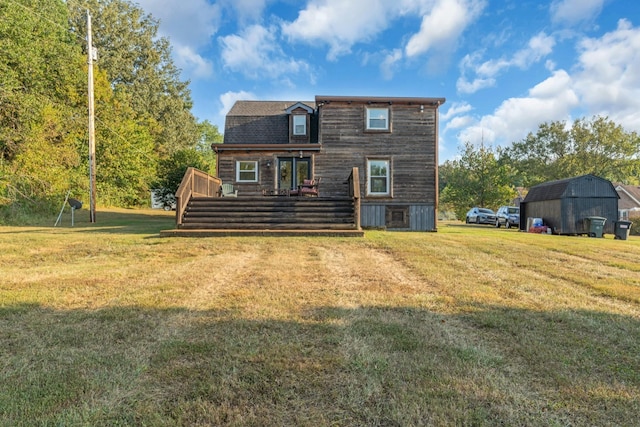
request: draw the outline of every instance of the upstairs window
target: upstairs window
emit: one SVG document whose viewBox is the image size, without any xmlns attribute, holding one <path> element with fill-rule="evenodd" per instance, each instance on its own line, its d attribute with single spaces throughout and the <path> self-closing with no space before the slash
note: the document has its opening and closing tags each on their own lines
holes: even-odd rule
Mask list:
<svg viewBox="0 0 640 427">
<path fill-rule="evenodd" d="M 257 161 L 236 161 L 236 182 L 258 182 L 257 167 Z"/>
<path fill-rule="evenodd" d="M 389 130 L 389 108 L 367 108 L 366 130 Z"/>
<path fill-rule="evenodd" d="M 293 135 L 298 136 L 303 136 L 307 134 L 307 116 L 305 115 L 293 115 Z"/>
</svg>

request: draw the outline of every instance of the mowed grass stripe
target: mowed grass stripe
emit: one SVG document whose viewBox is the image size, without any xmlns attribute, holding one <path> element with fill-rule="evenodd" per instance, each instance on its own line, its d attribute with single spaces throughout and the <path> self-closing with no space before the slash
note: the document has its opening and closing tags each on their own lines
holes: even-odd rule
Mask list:
<svg viewBox="0 0 640 427">
<path fill-rule="evenodd" d="M 158 238 L 159 230 L 172 228 L 172 213 L 116 210 L 100 212 L 95 226 L 77 216 L 76 228 L 0 228 L 0 368 L 0 425 L 545 425 L 633 425 L 640 410 L 640 315 L 634 261 L 640 252 L 640 240 L 532 235 L 510 230 L 442 223 L 438 233 L 367 232 L 365 238 Z"/>
</svg>

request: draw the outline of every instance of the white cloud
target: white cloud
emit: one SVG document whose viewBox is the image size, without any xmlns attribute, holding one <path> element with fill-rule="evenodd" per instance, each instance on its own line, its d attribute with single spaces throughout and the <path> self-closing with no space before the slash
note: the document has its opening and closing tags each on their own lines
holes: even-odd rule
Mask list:
<svg viewBox="0 0 640 427">
<path fill-rule="evenodd" d="M 424 17 L 419 32 L 412 36 L 405 49 L 406 55 L 410 57 L 419 55 L 436 46 L 439 51 L 448 51 L 469 23 L 478 17 L 486 4 L 486 0 L 400 0 L 396 1 L 382 0 L 310 0 L 306 8 L 300 11 L 296 20 L 282 24 L 282 32 L 292 41 L 303 41 L 310 44 L 321 43 L 329 46 L 328 59 L 332 60 L 349 53 L 354 44 L 371 40 L 390 26 L 391 22 L 399 17 L 411 15 Z"/>
<path fill-rule="evenodd" d="M 549 101 L 554 100 L 567 91 L 572 91 L 573 81 L 567 72 L 563 70 L 559 70 L 550 77 L 535 86 L 528 91 L 531 98 L 542 99 L 540 100 Z"/>
<path fill-rule="evenodd" d="M 227 114 L 234 105 L 236 101 L 241 100 L 253 100 L 258 99 L 253 93 L 245 91 L 241 91 L 237 92 L 230 91 L 220 95 L 219 99 L 222 105 L 222 107 L 219 111 L 218 115 L 225 118 Z"/>
<path fill-rule="evenodd" d="M 473 124 L 475 120 L 472 116 L 464 115 L 466 116 L 461 116 L 455 117 L 448 122 L 445 127 L 445 132 L 451 129 L 459 129 L 464 128 Z"/>
<path fill-rule="evenodd" d="M 328 59 L 335 60 L 339 56 L 349 53 L 353 44 L 370 39 L 377 34 L 387 28 L 393 3 L 386 0 L 321 0 L 309 2 L 306 9 L 300 11 L 296 21 L 282 24 L 282 33 L 292 41 L 303 41 L 311 44 L 320 42 L 329 45 Z"/>
<path fill-rule="evenodd" d="M 529 40 L 527 48 L 521 50 L 516 53 L 509 65 L 512 65 L 524 69 L 528 68 L 530 65 L 539 61 L 546 56 L 552 53 L 554 47 L 556 42 L 554 37 L 541 32 Z"/>
<path fill-rule="evenodd" d="M 220 9 L 218 5 L 210 3 L 206 0 L 191 0 L 177 4 L 175 0 L 136 0 L 138 4 L 155 18 L 160 20 L 160 33 L 170 38 L 172 42 L 191 47 L 205 46 L 209 44 L 213 35 L 217 32 L 220 18 Z"/>
<path fill-rule="evenodd" d="M 454 101 L 445 113 L 440 114 L 440 119 L 444 121 L 451 119 L 453 117 L 458 115 L 462 113 L 466 113 L 472 110 L 473 108 L 471 105 L 465 102 L 459 103 Z"/>
<path fill-rule="evenodd" d="M 464 78 L 464 75 L 458 78 L 456 85 L 456 88 L 459 93 L 467 94 L 471 94 L 476 92 L 482 89 L 495 86 L 496 80 L 492 78 L 486 79 L 477 78 L 470 82 Z"/>
<path fill-rule="evenodd" d="M 474 93 L 481 89 L 494 86 L 496 82 L 494 78 L 480 78 L 476 77 L 473 81 L 469 81 L 466 76 L 468 70 L 475 72 L 479 67 L 478 63 L 481 56 L 481 52 L 477 52 L 465 55 L 460 62 L 459 66 L 460 70 L 460 77 L 457 78 L 456 87 L 458 93 L 469 94 Z"/>
<path fill-rule="evenodd" d="M 545 61 L 545 68 L 549 71 L 554 71 L 556 68 L 556 63 L 552 60 L 549 59 Z"/>
<path fill-rule="evenodd" d="M 219 38 L 222 49 L 221 56 L 225 67 L 233 71 L 239 72 L 252 79 L 266 78 L 275 79 L 309 70 L 308 64 L 303 61 L 298 61 L 287 57 L 278 44 L 276 34 L 277 29 L 273 27 L 268 28 L 258 25 L 252 25 L 243 30 L 240 35 L 231 35 Z"/>
<path fill-rule="evenodd" d="M 192 49 L 191 47 L 187 46 L 176 45 L 173 50 L 175 57 L 176 65 L 183 70 L 189 70 L 189 74 L 196 78 L 203 78 L 211 76 L 213 73 L 213 64 L 208 60 L 204 58 Z"/>
<path fill-rule="evenodd" d="M 399 49 L 394 49 L 394 50 L 386 54 L 384 59 L 381 64 L 380 67 L 383 77 L 387 80 L 391 80 L 393 77 L 395 68 L 397 67 L 397 64 L 403 57 L 402 51 Z"/>
<path fill-rule="evenodd" d="M 461 75 L 457 82 L 457 90 L 461 93 L 474 93 L 481 89 L 494 86 L 496 82 L 495 78 L 502 71 L 512 67 L 516 67 L 522 69 L 526 69 L 546 56 L 552 53 L 555 42 L 554 37 L 546 35 L 543 31 L 529 40 L 527 47 L 518 51 L 510 58 L 502 58 L 479 63 L 479 59 L 481 55 L 479 52 L 471 55 L 466 55 L 460 63 Z M 478 75 L 471 82 L 465 77 L 468 72 Z"/>
<path fill-rule="evenodd" d="M 466 142 L 479 143 L 481 140 L 488 144 L 503 145 L 523 139 L 528 132 L 534 132 L 541 123 L 552 121 L 568 119 L 573 108 L 579 105 L 579 99 L 573 88 L 573 81 L 567 72 L 563 70 L 558 70 L 545 80 L 531 89 L 527 97 L 507 99 L 498 107 L 492 115 L 485 116 L 476 124 L 467 128 L 457 136 L 460 143 Z"/>
<path fill-rule="evenodd" d="M 578 64 L 579 71 L 575 74 L 576 84 L 576 90 L 580 95 L 583 102 L 591 114 L 609 115 L 609 118 L 631 130 L 640 131 L 640 28 L 634 28 L 627 20 L 619 20 L 617 29 L 597 39 L 586 38 L 579 43 L 578 48 L 580 54 Z"/>
<path fill-rule="evenodd" d="M 566 24 L 572 26 L 581 22 L 593 20 L 601 11 L 605 0 L 556 0 L 551 4 L 550 9 L 551 17 L 553 22 Z"/>
<path fill-rule="evenodd" d="M 458 141 L 478 143 L 482 140 L 486 143 L 496 145 L 507 145 L 514 141 L 522 140 L 528 132 L 535 132 L 540 124 L 545 122 L 565 120 L 569 121 L 574 113 L 606 116 L 629 131 L 640 131 L 640 28 L 635 28 L 625 19 L 619 21 L 617 29 L 597 38 L 586 38 L 580 41 L 577 47 L 579 56 L 573 68 L 577 71 L 571 76 L 564 69 L 555 70 L 556 64 L 547 62 L 546 67 L 551 73 L 550 77 L 531 88 L 526 97 L 507 99 L 491 114 L 484 117 L 458 134 Z M 465 122 L 466 117 L 456 117 L 447 124 L 445 130 L 454 129 Z"/>
<path fill-rule="evenodd" d="M 437 0 L 431 11 L 423 16 L 421 27 L 419 32 L 411 37 L 405 48 L 406 56 L 411 57 L 416 56 L 424 53 L 433 48 L 441 51 L 448 50 L 453 46 L 466 27 L 480 15 L 486 4 L 484 0 Z"/>
<path fill-rule="evenodd" d="M 169 38 L 173 47 L 173 56 L 177 66 L 181 68 L 187 75 L 198 78 L 210 76 L 213 72 L 213 64 L 198 53 L 199 48 L 209 45 L 212 37 L 218 30 L 220 15 L 220 9 L 216 4 L 211 4 L 206 0 L 192 0 L 176 5 L 176 0 L 138 0 L 137 2 L 145 11 L 160 21 L 159 31 L 160 35 Z"/>
<path fill-rule="evenodd" d="M 266 6 L 266 0 L 225 0 L 224 3 L 228 4 L 228 6 L 235 10 L 241 22 L 247 21 L 251 21 L 255 22 L 259 21 Z"/>
</svg>

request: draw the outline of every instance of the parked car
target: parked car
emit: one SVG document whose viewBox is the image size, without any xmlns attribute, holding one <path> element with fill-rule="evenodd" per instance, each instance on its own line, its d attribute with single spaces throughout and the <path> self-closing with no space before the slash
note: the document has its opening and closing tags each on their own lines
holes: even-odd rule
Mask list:
<svg viewBox="0 0 640 427">
<path fill-rule="evenodd" d="M 490 209 L 484 208 L 474 207 L 468 211 L 466 215 L 466 223 L 468 224 L 472 223 L 481 224 L 489 224 L 494 225 L 496 221 L 496 217 L 494 212 Z"/>
<path fill-rule="evenodd" d="M 511 206 L 502 206 L 497 210 L 496 215 L 495 225 L 498 229 L 503 224 L 506 228 L 510 228 L 512 226 L 519 227 L 520 219 L 520 212 L 519 207 Z"/>
</svg>

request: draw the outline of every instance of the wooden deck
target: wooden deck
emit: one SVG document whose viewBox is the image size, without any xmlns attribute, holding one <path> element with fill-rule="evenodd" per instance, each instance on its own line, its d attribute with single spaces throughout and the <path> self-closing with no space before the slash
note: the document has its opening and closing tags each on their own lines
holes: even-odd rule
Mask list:
<svg viewBox="0 0 640 427">
<path fill-rule="evenodd" d="M 202 237 L 225 236 L 328 236 L 361 237 L 365 234 L 357 225 L 354 199 L 347 197 L 336 198 L 318 197 L 261 196 L 229 198 L 221 197 L 192 197 L 188 203 L 176 229 L 161 231 L 161 237 Z"/>
<path fill-rule="evenodd" d="M 221 197 L 223 183 L 220 179 L 193 168 L 188 168 L 176 193 L 176 229 L 161 231 L 160 235 L 164 237 L 177 236 L 199 237 L 220 236 L 337 236 L 360 237 L 364 235 L 360 225 L 360 190 L 358 169 L 354 167 L 347 179 L 348 196 L 332 197 L 311 197 L 299 195 L 292 197 L 290 192 L 263 192 L 262 197 L 257 195 L 230 197 Z"/>
</svg>

